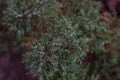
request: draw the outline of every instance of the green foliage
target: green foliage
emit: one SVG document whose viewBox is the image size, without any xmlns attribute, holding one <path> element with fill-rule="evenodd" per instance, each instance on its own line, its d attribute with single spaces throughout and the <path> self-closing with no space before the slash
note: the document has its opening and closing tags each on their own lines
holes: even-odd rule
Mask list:
<svg viewBox="0 0 120 80">
<path fill-rule="evenodd" d="M 38 36 L 39 38 L 38 40 L 34 41 L 31 50 L 27 52 L 24 56 L 24 61 L 26 64 L 27 68 L 31 70 L 31 74 L 32 73 L 36 75 L 43 75 L 44 79 L 45 80 L 104 80 L 102 79 L 109 80 L 116 80 L 120 77 L 118 76 L 120 70 L 119 67 L 120 67 L 116 57 L 114 56 L 107 58 L 106 55 L 113 51 L 107 47 L 106 46 L 106 45 L 110 45 L 112 38 L 109 30 L 107 27 L 109 24 L 104 23 L 101 18 L 102 18 L 102 16 L 99 12 L 100 6 L 101 4 L 92 0 L 70 0 L 69 2 L 65 3 L 61 3 L 56 0 L 22 0 L 24 1 L 18 0 L 12 0 L 8 6 L 7 11 L 8 15 L 3 18 L 3 21 L 9 25 L 10 25 L 9 30 L 14 32 L 17 34 L 14 34 L 17 40 L 19 41 L 23 40 L 23 37 L 30 36 Z M 113 76 L 112 72 L 114 72 L 118 75 Z M 35 27 L 35 32 L 34 30 Z"/>
<path fill-rule="evenodd" d="M 111 79 L 108 73 L 111 68 L 111 67 L 116 65 L 116 60 L 114 65 L 111 60 L 108 64 L 106 59 L 101 56 L 105 56 L 105 52 L 107 52 L 107 50 L 104 46 L 109 43 L 111 39 L 110 38 L 109 31 L 106 26 L 108 26 L 103 22 L 101 21 L 101 17 L 102 17 L 99 13 L 99 6 L 100 4 L 95 2 L 89 1 L 90 2 L 78 1 L 77 0 L 73 2 L 75 3 L 69 3 L 64 8 L 63 4 L 62 8 L 66 9 L 66 10 L 63 14 L 58 3 L 57 2 L 53 4 L 51 3 L 47 4 L 47 3 L 40 7 L 44 8 L 44 10 L 41 10 L 40 16 L 37 17 L 42 17 L 45 23 L 47 28 L 47 32 L 45 33 L 41 31 L 40 34 L 40 38 L 39 40 L 34 42 L 32 49 L 24 55 L 26 64 L 31 71 L 33 73 L 38 75 L 39 74 L 43 74 L 45 79 L 46 80 L 99 80 L 100 78 L 100 73 L 102 74 L 103 71 L 105 71 L 105 75 L 109 76 L 106 79 L 110 80 Z M 85 61 L 84 60 L 84 56 L 88 53 L 94 53 L 97 55 L 98 59 L 93 63 L 89 63 L 89 61 L 84 66 Z M 69 6 L 71 10 L 68 12 L 67 13 L 67 8 L 69 8 Z M 56 10 L 60 10 L 59 9 L 61 10 L 61 14 Z M 84 4 L 88 2 L 88 6 Z M 78 7 L 76 3 L 79 3 Z M 79 11 L 77 12 L 73 10 L 75 10 Z M 93 57 L 93 61 L 94 59 L 96 57 Z M 103 61 L 103 65 L 102 63 L 101 61 Z"/>
</svg>

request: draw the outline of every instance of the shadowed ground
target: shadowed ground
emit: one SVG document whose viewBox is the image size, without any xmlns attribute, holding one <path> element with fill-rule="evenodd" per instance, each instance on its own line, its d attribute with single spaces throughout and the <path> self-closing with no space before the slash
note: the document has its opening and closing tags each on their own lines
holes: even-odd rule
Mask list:
<svg viewBox="0 0 120 80">
<path fill-rule="evenodd" d="M 26 69 L 25 71 L 25 66 L 22 62 L 22 54 L 18 53 L 20 54 L 16 53 L 14 53 L 16 52 L 12 50 L 10 51 L 5 51 L 7 52 L 3 51 L 0 51 L 0 80 L 38 80 L 38 78 L 36 77 L 31 76 L 33 75 L 26 75 L 27 71 Z"/>
</svg>

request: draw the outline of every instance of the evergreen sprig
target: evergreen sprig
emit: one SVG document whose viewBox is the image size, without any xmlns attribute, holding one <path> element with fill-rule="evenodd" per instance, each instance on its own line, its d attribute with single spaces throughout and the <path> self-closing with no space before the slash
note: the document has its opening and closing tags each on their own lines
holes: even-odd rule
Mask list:
<svg viewBox="0 0 120 80">
<path fill-rule="evenodd" d="M 109 80 L 116 80 L 120 78 L 119 75 L 119 71 L 120 64 L 117 59 L 116 56 L 112 55 L 112 56 L 108 58 L 109 52 L 113 52 L 113 50 L 109 47 L 111 44 L 112 40 L 111 33 L 107 26 L 109 25 L 102 21 L 102 16 L 100 13 L 100 5 L 102 4 L 93 0 L 69 0 L 63 3 L 62 3 L 57 0 L 11 0 L 9 4 L 6 12 L 6 16 L 4 16 L 2 22 L 8 25 L 9 25 L 9 30 L 10 32 L 14 32 L 16 34 L 12 34 L 15 38 L 17 40 L 16 43 L 20 41 L 24 42 L 23 41 L 25 37 L 37 36 L 39 38 L 33 42 L 33 45 L 30 50 L 25 53 L 24 58 L 24 62 L 26 63 L 26 67 L 32 71 L 30 72 L 36 75 L 42 75 L 44 80 L 104 80 L 102 79 Z"/>
</svg>

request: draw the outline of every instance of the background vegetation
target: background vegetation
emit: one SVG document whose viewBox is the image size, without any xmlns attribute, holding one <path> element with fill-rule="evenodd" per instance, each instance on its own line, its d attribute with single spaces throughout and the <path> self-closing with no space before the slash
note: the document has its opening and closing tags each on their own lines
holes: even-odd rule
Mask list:
<svg viewBox="0 0 120 80">
<path fill-rule="evenodd" d="M 55 0 L 23 0 L 25 1 L 17 0 L 13 0 L 9 2 L 9 5 L 5 5 L 3 6 L 7 7 L 5 11 L 3 9 L 2 11 L 3 15 L 1 21 L 1 25 L 6 27 L 8 28 L 2 28 L 5 30 L 0 30 L 8 36 L 6 40 L 11 40 L 9 44 L 5 41 L 1 39 L 1 49 L 4 49 L 12 45 L 19 45 L 20 48 L 25 48 L 26 54 L 24 54 L 24 58 L 23 62 L 26 63 L 26 67 L 35 75 L 42 76 L 44 80 L 119 80 L 120 78 L 120 74 L 119 49 L 118 49 L 120 44 L 119 39 L 120 41 L 120 29 L 118 28 L 115 30 L 111 29 L 111 25 L 119 26 L 117 19 L 113 14 L 113 20 L 108 22 L 105 22 L 104 14 L 102 15 L 101 11 L 102 5 L 99 1 L 89 0 L 59 0 L 61 1 Z M 3 5 L 4 1 L 0 3 Z"/>
</svg>

